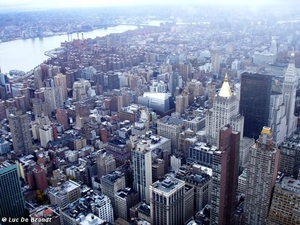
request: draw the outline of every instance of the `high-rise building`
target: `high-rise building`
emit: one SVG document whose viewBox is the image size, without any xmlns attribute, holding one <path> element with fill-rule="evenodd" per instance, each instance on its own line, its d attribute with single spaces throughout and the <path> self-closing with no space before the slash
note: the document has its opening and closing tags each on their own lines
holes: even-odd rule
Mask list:
<svg viewBox="0 0 300 225">
<path fill-rule="evenodd" d="M 0 216 L 2 219 L 3 224 L 5 224 L 4 217 L 9 218 L 19 218 L 24 216 L 25 210 L 25 204 L 22 191 L 21 189 L 20 176 L 18 172 L 17 164 L 13 163 L 15 162 L 5 161 L 0 164 L 0 187 L 1 191 L 0 206 Z"/>
<path fill-rule="evenodd" d="M 185 92 L 183 92 L 183 93 L 177 96 L 176 97 L 176 112 L 180 115 L 184 114 L 189 104 L 189 94 Z"/>
<path fill-rule="evenodd" d="M 269 212 L 267 223 L 269 225 L 276 225 L 280 224 L 281 225 L 300 224 L 300 204 L 299 206 L 300 198 L 300 192 L 299 188 L 300 184 L 300 180 L 296 180 L 292 178 L 288 177 L 283 177 L 282 180 L 275 185 Z"/>
<path fill-rule="evenodd" d="M 109 199 L 110 198 L 113 209 L 115 210 L 115 195 L 118 190 L 126 189 L 125 188 L 125 177 L 123 173 L 119 171 L 114 171 L 106 175 L 101 178 L 101 188 L 102 194 L 107 195 Z"/>
<path fill-rule="evenodd" d="M 297 74 L 296 70 L 295 65 L 294 53 L 292 53 L 290 61 L 284 77 L 283 88 L 284 104 L 286 107 L 286 112 L 287 118 L 286 116 L 287 122 L 287 137 L 290 137 L 296 129 L 297 125 L 297 118 L 295 115 L 295 111 L 296 93 L 298 82 Z"/>
<path fill-rule="evenodd" d="M 150 198 L 151 224 L 154 225 L 158 225 L 162 224 L 167 225 L 180 225 L 184 224 L 185 216 L 185 182 L 179 179 L 170 177 L 166 177 L 163 181 L 157 181 L 150 185 Z"/>
<path fill-rule="evenodd" d="M 182 119 L 168 116 L 166 116 L 157 121 L 157 134 L 164 137 L 171 139 L 171 153 L 173 153 L 177 151 L 178 149 L 178 144 L 179 134 L 182 128 L 183 121 Z"/>
<path fill-rule="evenodd" d="M 62 103 L 66 101 L 68 97 L 67 86 L 67 82 L 66 75 L 62 74 L 63 73 L 59 73 L 55 76 L 54 77 L 54 82 L 56 87 L 58 87 L 59 97 Z"/>
<path fill-rule="evenodd" d="M 54 139 L 53 133 L 53 129 L 51 125 L 44 125 L 40 127 L 39 130 L 40 143 L 42 147 L 47 147 L 47 145 L 49 141 L 53 141 Z"/>
<path fill-rule="evenodd" d="M 266 224 L 270 202 L 271 201 L 272 191 L 276 181 L 278 168 L 279 164 L 279 149 L 275 147 L 272 139 L 272 135 L 270 127 L 263 127 L 262 131 L 260 136 L 256 143 L 251 146 L 251 154 L 248 165 L 246 169 L 247 178 L 246 179 L 246 190 L 244 210 L 245 216 L 245 225 L 259 225 Z"/>
<path fill-rule="evenodd" d="M 188 166 L 184 165 L 180 167 L 180 168 L 176 174 L 176 178 L 183 180 L 188 185 L 194 188 L 194 194 L 193 209 L 191 210 L 195 214 L 201 210 L 208 204 L 211 202 L 211 195 L 212 187 L 211 176 L 203 170 L 207 170 L 207 166 L 202 168 L 199 164 L 193 164 L 193 166 Z"/>
<path fill-rule="evenodd" d="M 15 113 L 17 114 L 12 114 L 8 116 L 10 130 L 11 132 L 13 143 L 13 148 L 15 152 L 17 155 L 22 154 L 27 154 L 31 152 L 32 150 L 32 144 L 30 128 L 29 123 L 29 118 L 27 114 L 23 114 L 20 112 Z"/>
<path fill-rule="evenodd" d="M 101 150 L 97 152 L 97 170 L 98 178 L 101 179 L 101 177 L 108 174 L 116 169 L 116 162 L 113 156 L 113 155 L 106 153 L 108 152 L 102 151 Z"/>
<path fill-rule="evenodd" d="M 284 104 L 284 98 L 282 93 L 274 91 L 271 92 L 270 101 L 270 108 L 269 121 L 268 125 L 271 129 L 272 130 L 273 138 L 274 143 L 278 146 L 279 145 L 285 140 L 286 136 L 287 125 L 286 116 L 286 107 Z"/>
<path fill-rule="evenodd" d="M 4 102 L 1 98 L 0 101 L 0 120 L 4 120 L 2 119 L 6 118 L 6 117 L 5 102 L 5 100 Z"/>
<path fill-rule="evenodd" d="M 298 174 L 300 166 L 300 148 L 298 144 L 298 142 L 288 141 L 287 142 L 283 142 L 280 146 L 280 154 L 279 171 L 283 173 L 284 173 L 284 175 L 293 177 L 296 179 L 298 176 Z"/>
<path fill-rule="evenodd" d="M 137 143 L 137 145 L 132 148 L 131 153 L 131 159 L 133 171 L 134 180 L 133 184 L 133 188 L 138 192 L 140 196 L 140 200 L 145 200 L 148 204 L 150 200 L 149 191 L 149 187 L 152 183 L 152 161 L 151 152 L 152 151 L 147 148 L 147 142 L 143 142 L 141 143 Z"/>
<path fill-rule="evenodd" d="M 120 81 L 117 73 L 113 74 L 108 74 L 107 77 L 107 89 L 111 91 L 114 89 L 119 89 L 120 87 Z"/>
<path fill-rule="evenodd" d="M 213 156 L 212 177 L 211 215 L 211 225 L 222 225 L 233 224 L 234 219 L 235 203 L 236 192 L 238 181 L 239 152 L 240 138 L 240 133 L 232 130 L 233 129 L 229 125 L 220 129 L 218 150 L 214 152 Z"/>
<path fill-rule="evenodd" d="M 244 136 L 251 138 L 257 139 L 260 133 L 261 127 L 268 125 L 269 114 L 270 108 L 270 99 L 272 83 L 272 77 L 269 75 L 264 75 L 244 72 L 241 76 L 241 84 L 240 107 L 240 114 L 244 116 Z"/>
<path fill-rule="evenodd" d="M 177 70 L 175 71 L 170 73 L 169 77 L 169 81 L 168 86 L 169 91 L 174 98 L 175 96 L 176 86 L 177 88 L 180 84 L 180 77 L 178 72 Z"/>
<path fill-rule="evenodd" d="M 56 114 L 57 122 L 61 124 L 62 125 L 64 130 L 68 130 L 69 128 L 68 118 L 68 114 L 67 109 L 63 108 L 57 108 L 56 110 Z"/>
<path fill-rule="evenodd" d="M 39 165 L 38 164 L 36 165 L 35 166 L 33 170 L 34 178 L 36 186 L 36 190 L 37 189 L 41 191 L 44 191 L 48 186 L 48 184 L 45 168 L 43 168 Z"/>
<path fill-rule="evenodd" d="M 221 63 L 220 55 L 218 50 L 212 50 L 211 53 L 211 60 L 212 68 L 212 72 L 216 74 L 219 74 L 220 70 L 220 61 Z"/>
<path fill-rule="evenodd" d="M 205 129 L 207 138 L 210 143 L 217 144 L 218 140 L 219 130 L 224 126 L 228 124 L 232 126 L 233 130 L 241 132 L 241 138 L 243 137 L 244 121 L 244 117 L 239 114 L 239 102 L 236 97 L 232 92 L 228 81 L 228 77 L 226 73 L 223 84 L 219 92 L 215 97 L 213 103 L 213 108 L 208 111 L 207 113 Z"/>
<path fill-rule="evenodd" d="M 31 106 L 30 100 L 30 96 L 29 87 L 24 87 L 19 89 L 19 94 L 23 95 L 25 96 L 24 103 L 25 101 L 25 106 L 26 110 L 30 110 Z"/>
<path fill-rule="evenodd" d="M 123 189 L 125 190 L 119 190 L 115 195 L 115 209 L 116 207 L 115 213 L 116 217 L 119 217 L 127 221 L 128 221 L 132 218 L 130 218 L 129 209 L 135 205 L 139 202 L 139 195 L 135 190 L 128 188 Z"/>
</svg>

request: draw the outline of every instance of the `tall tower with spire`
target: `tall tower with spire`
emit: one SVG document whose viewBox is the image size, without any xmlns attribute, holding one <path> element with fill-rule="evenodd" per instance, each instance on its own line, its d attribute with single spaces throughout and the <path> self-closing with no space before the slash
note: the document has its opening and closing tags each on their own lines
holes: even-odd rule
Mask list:
<svg viewBox="0 0 300 225">
<path fill-rule="evenodd" d="M 295 66 L 294 52 L 291 55 L 290 61 L 285 74 L 284 79 L 283 86 L 284 104 L 286 107 L 287 128 L 287 137 L 291 136 L 296 129 L 297 123 L 297 119 L 295 115 L 294 114 L 295 110 L 296 92 L 298 79 L 297 78 L 297 74 Z"/>
<path fill-rule="evenodd" d="M 219 92 L 215 97 L 212 108 L 207 112 L 206 119 L 205 129 L 207 138 L 209 142 L 213 144 L 217 144 L 219 130 L 226 125 L 229 124 L 231 125 L 234 131 L 239 131 L 242 139 L 243 135 L 244 117 L 239 114 L 239 101 L 234 93 L 232 93 L 228 80 L 228 76 L 226 74 L 221 88 Z"/>
</svg>

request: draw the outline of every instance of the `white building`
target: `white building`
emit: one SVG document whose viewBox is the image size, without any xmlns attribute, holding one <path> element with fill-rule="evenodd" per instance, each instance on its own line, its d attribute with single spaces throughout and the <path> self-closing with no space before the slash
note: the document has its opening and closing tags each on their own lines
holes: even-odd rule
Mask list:
<svg viewBox="0 0 300 225">
<path fill-rule="evenodd" d="M 287 69 L 284 77 L 283 88 L 284 105 L 286 106 L 286 110 L 287 128 L 287 137 L 291 136 L 296 129 L 297 125 L 297 118 L 294 114 L 295 108 L 296 95 L 297 83 L 298 81 L 294 58 L 294 53 L 292 53 L 290 62 Z"/>
<path fill-rule="evenodd" d="M 141 200 L 145 199 L 148 204 L 150 201 L 149 191 L 149 187 L 152 183 L 152 162 L 151 151 L 147 146 L 147 141 L 144 142 L 140 142 L 133 146 L 131 153 L 131 157 L 132 165 L 134 173 L 134 182 L 133 186 L 135 190 L 139 192 Z"/>
<path fill-rule="evenodd" d="M 278 92 L 272 92 L 270 98 L 269 122 L 268 126 L 271 127 L 273 138 L 273 142 L 278 146 L 285 140 L 287 128 L 286 111 L 286 107 L 284 104 L 283 94 L 282 94 Z"/>
<path fill-rule="evenodd" d="M 244 117 L 239 114 L 239 102 L 236 97 L 232 92 L 228 81 L 228 77 L 226 73 L 226 75 L 223 84 L 218 94 L 215 96 L 212 109 L 207 112 L 206 119 L 205 129 L 208 141 L 214 144 L 217 144 L 219 130 L 225 125 L 229 124 L 234 128 L 232 129 L 241 133 L 241 138 L 243 137 Z"/>
<path fill-rule="evenodd" d="M 48 125 L 44 125 L 40 128 L 39 129 L 40 143 L 42 147 L 46 147 L 49 141 L 53 141 L 54 140 L 53 135 L 53 130 L 52 126 Z"/>
</svg>

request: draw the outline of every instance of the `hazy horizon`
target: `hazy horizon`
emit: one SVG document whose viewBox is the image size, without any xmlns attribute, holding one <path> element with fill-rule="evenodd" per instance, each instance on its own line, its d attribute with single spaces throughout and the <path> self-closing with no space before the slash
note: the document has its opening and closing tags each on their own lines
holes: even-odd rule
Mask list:
<svg viewBox="0 0 300 225">
<path fill-rule="evenodd" d="M 166 0 L 162 1 L 156 0 L 147 0 L 143 1 L 135 0 L 112 0 L 108 1 L 100 0 L 87 0 L 83 1 L 79 0 L 46 0 L 42 1 L 36 0 L 0 0 L 0 11 L 40 10 L 42 9 L 69 8 L 79 8 L 86 7 L 84 8 L 95 7 L 103 7 L 124 6 L 128 6 L 157 5 L 185 5 L 198 4 L 221 5 L 251 5 L 256 6 L 268 4 L 286 4 L 287 1 L 283 2 L 278 0 L 267 0 L 259 1 L 243 0 L 245 1 L 237 0 L 183 0 Z M 290 0 L 289 3 L 292 3 L 296 1 Z"/>
</svg>

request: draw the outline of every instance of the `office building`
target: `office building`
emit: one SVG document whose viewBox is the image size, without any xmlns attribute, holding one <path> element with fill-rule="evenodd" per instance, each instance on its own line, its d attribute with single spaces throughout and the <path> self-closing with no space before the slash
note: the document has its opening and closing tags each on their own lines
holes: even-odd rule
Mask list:
<svg viewBox="0 0 300 225">
<path fill-rule="evenodd" d="M 214 50 L 211 51 L 211 56 L 212 72 L 215 74 L 219 74 L 220 70 L 221 57 L 220 56 L 219 51 L 214 49 Z"/>
<path fill-rule="evenodd" d="M 113 156 L 114 155 L 108 154 L 106 151 L 100 150 L 97 153 L 97 170 L 98 178 L 101 179 L 101 177 L 108 174 L 116 169 L 116 162 Z"/>
<path fill-rule="evenodd" d="M 168 88 L 169 92 L 173 98 L 174 97 L 177 95 L 175 95 L 176 87 L 180 86 L 180 80 L 181 78 L 178 71 L 176 69 L 175 71 L 170 73 L 169 77 Z"/>
<path fill-rule="evenodd" d="M 171 139 L 171 153 L 173 153 L 177 151 L 178 149 L 178 144 L 179 134 L 182 128 L 183 120 L 184 119 L 178 118 L 167 116 L 164 117 L 157 121 L 157 134 L 164 137 Z"/>
<path fill-rule="evenodd" d="M 54 139 L 53 133 L 53 129 L 52 126 L 48 125 L 43 125 L 43 126 L 39 128 L 40 145 L 43 147 L 47 147 L 47 145 L 49 141 L 53 141 Z"/>
<path fill-rule="evenodd" d="M 23 198 L 23 194 L 21 188 L 20 175 L 18 172 L 17 164 L 13 162 L 9 161 L 5 161 L 0 164 L 0 186 L 1 190 L 0 207 L 0 217 L 2 218 L 6 217 L 7 218 L 11 217 L 12 218 L 19 218 L 24 216 L 25 210 L 25 203 Z"/>
<path fill-rule="evenodd" d="M 58 87 L 59 97 L 59 98 L 62 103 L 66 101 L 68 97 L 67 86 L 67 82 L 66 75 L 62 74 L 63 73 L 59 73 L 55 76 L 54 77 L 54 82 L 56 87 Z"/>
<path fill-rule="evenodd" d="M 114 89 L 119 89 L 120 87 L 120 81 L 119 77 L 117 73 L 111 73 L 113 74 L 109 74 L 105 75 L 105 77 L 107 80 L 107 88 L 110 92 L 111 91 Z"/>
<path fill-rule="evenodd" d="M 48 193 L 48 196 L 52 205 L 56 205 L 62 208 L 73 202 L 77 200 L 81 197 L 81 193 L 80 184 L 71 180 L 67 180 L 58 184 L 57 187 L 51 187 Z"/>
<path fill-rule="evenodd" d="M 133 147 L 131 151 L 131 160 L 133 171 L 133 188 L 139 193 L 140 199 L 138 200 L 142 201 L 145 200 L 148 204 L 150 200 L 149 191 L 149 187 L 152 183 L 152 163 L 151 150 L 147 148 L 147 142 L 140 142 L 142 143 L 138 143 L 134 146 Z"/>
<path fill-rule="evenodd" d="M 296 180 L 292 178 L 288 177 L 283 177 L 281 181 L 280 181 L 275 185 L 269 212 L 268 217 L 267 224 L 270 225 L 279 225 L 277 224 L 283 225 L 300 224 L 300 204 L 299 206 L 300 198 L 300 180 Z"/>
<path fill-rule="evenodd" d="M 217 149 L 217 147 L 203 142 L 196 142 L 196 143 L 190 146 L 188 150 L 188 157 L 187 162 L 190 163 L 196 163 L 203 166 L 207 167 L 212 168 L 213 160 L 213 154 Z"/>
<path fill-rule="evenodd" d="M 113 210 L 111 204 L 110 200 L 107 196 L 95 194 L 91 189 L 90 191 L 79 199 L 67 205 L 66 207 L 60 208 L 60 219 L 61 225 L 79 225 L 77 224 L 84 225 L 103 225 L 108 223 L 113 224 L 114 220 Z"/>
<path fill-rule="evenodd" d="M 273 136 L 273 142 L 278 146 L 285 140 L 286 136 L 287 127 L 286 112 L 286 107 L 284 104 L 284 97 L 282 93 L 274 91 L 271 92 L 270 101 L 270 110 L 268 126 L 271 128 Z"/>
<path fill-rule="evenodd" d="M 295 111 L 296 93 L 298 82 L 297 72 L 295 66 L 295 64 L 294 53 L 292 53 L 290 61 L 285 74 L 284 77 L 283 88 L 284 104 L 286 107 L 287 130 L 287 137 L 290 137 L 296 129 L 297 125 L 297 118 L 295 115 Z"/>
<path fill-rule="evenodd" d="M 128 188 L 123 189 L 125 190 L 120 190 L 115 193 L 115 205 L 116 211 L 115 209 L 115 214 L 117 218 L 119 217 L 127 221 L 128 221 L 131 219 L 129 211 L 129 209 L 135 205 L 139 202 L 139 195 L 135 190 Z"/>
<path fill-rule="evenodd" d="M 261 134 L 258 139 L 256 143 L 251 146 L 251 153 L 248 166 L 247 165 L 246 174 L 247 174 L 245 202 L 244 208 L 245 218 L 245 225 L 252 225 L 254 224 L 259 225 L 266 224 L 270 202 L 271 201 L 272 191 L 276 181 L 278 168 L 279 164 L 279 149 L 275 147 L 272 140 L 272 135 L 270 127 L 263 127 Z"/>
<path fill-rule="evenodd" d="M 207 167 L 203 167 L 197 164 L 193 164 L 193 166 L 189 166 L 185 165 L 181 166 L 176 173 L 175 177 L 184 181 L 188 185 L 192 187 L 193 187 L 194 191 L 193 210 L 192 208 L 193 214 L 195 214 L 204 208 L 204 206 L 210 203 L 211 201 L 211 193 L 212 189 L 211 184 L 212 186 L 211 177 L 211 168 L 210 171 Z"/>
<path fill-rule="evenodd" d="M 294 177 L 295 179 L 298 177 L 298 173 L 300 168 L 300 148 L 297 142 L 289 141 L 285 142 L 283 142 L 280 146 L 280 152 L 279 171 L 283 173 L 285 174 L 283 175 Z"/>
<path fill-rule="evenodd" d="M 180 115 L 184 114 L 189 104 L 189 94 L 185 92 L 180 93 L 182 94 L 176 96 L 176 112 Z"/>
<path fill-rule="evenodd" d="M 106 195 L 111 201 L 112 206 L 114 210 L 116 209 L 115 206 L 115 193 L 119 190 L 125 189 L 125 178 L 124 173 L 123 173 L 119 171 L 114 171 L 104 176 L 102 176 L 101 181 L 101 188 L 102 194 Z"/>
<path fill-rule="evenodd" d="M 68 130 L 69 128 L 68 116 L 67 109 L 65 108 L 57 108 L 56 110 L 56 114 L 57 122 L 62 125 L 64 130 Z"/>
<path fill-rule="evenodd" d="M 185 216 L 185 182 L 179 179 L 170 177 L 166 177 L 163 181 L 157 181 L 150 185 L 150 201 L 151 223 L 153 225 L 158 225 L 162 224 L 169 225 L 180 225 L 184 224 Z"/>
<path fill-rule="evenodd" d="M 156 112 L 163 115 L 167 113 L 175 107 L 174 102 L 170 93 L 164 93 L 152 92 L 154 93 L 149 92 L 145 92 L 143 95 L 138 97 L 138 104 L 145 106 L 152 109 Z"/>
<path fill-rule="evenodd" d="M 235 205 L 236 191 L 238 183 L 239 150 L 240 140 L 240 133 L 232 130 L 233 129 L 229 125 L 220 129 L 218 150 L 214 152 L 213 156 L 212 177 L 211 215 L 210 222 L 211 220 L 211 225 L 222 225 L 233 224 L 234 220 Z"/>
<path fill-rule="evenodd" d="M 262 127 L 268 125 L 269 114 L 270 108 L 270 100 L 272 81 L 272 77 L 269 75 L 264 75 L 244 72 L 241 76 L 241 84 L 240 107 L 240 114 L 244 116 L 244 136 L 255 139 L 256 140 L 259 136 Z"/>
<path fill-rule="evenodd" d="M 205 130 L 208 142 L 213 144 L 217 144 L 219 131 L 224 125 L 230 124 L 233 130 L 241 132 L 241 138 L 243 137 L 244 121 L 244 117 L 239 114 L 239 102 L 236 97 L 232 92 L 228 81 L 228 77 L 226 73 L 221 89 L 215 97 L 213 103 L 213 107 L 207 112 L 206 116 L 206 121 Z"/>
<path fill-rule="evenodd" d="M 37 190 L 44 191 L 48 186 L 48 182 L 46 174 L 46 172 L 45 168 L 44 168 L 37 164 L 37 165 L 34 166 L 33 171 L 34 178 L 35 184 L 35 186 Z"/>
<path fill-rule="evenodd" d="M 23 154 L 29 154 L 32 150 L 32 144 L 30 128 L 29 123 L 29 118 L 27 114 L 23 114 L 20 112 L 15 113 L 17 114 L 12 114 L 8 116 L 10 130 L 11 132 L 13 143 L 13 148 L 14 152 L 18 155 Z"/>
<path fill-rule="evenodd" d="M 5 154 L 11 151 L 11 143 L 3 139 L 0 139 L 0 155 Z"/>
</svg>

